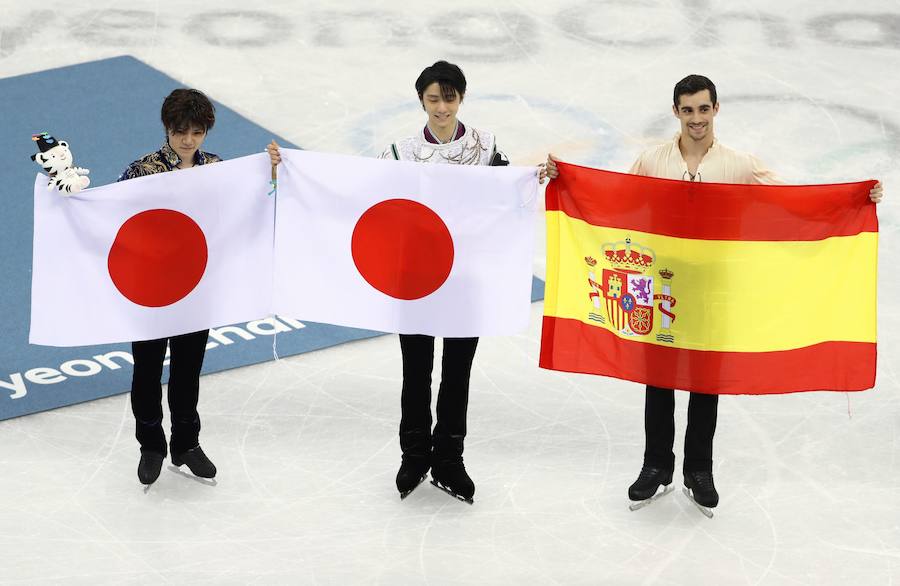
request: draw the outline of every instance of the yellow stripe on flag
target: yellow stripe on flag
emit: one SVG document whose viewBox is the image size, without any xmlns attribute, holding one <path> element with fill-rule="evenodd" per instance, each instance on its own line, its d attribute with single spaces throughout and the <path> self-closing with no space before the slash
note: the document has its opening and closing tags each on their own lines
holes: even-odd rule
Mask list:
<svg viewBox="0 0 900 586">
<path fill-rule="evenodd" d="M 595 226 L 554 211 L 547 212 L 547 276 L 545 314 L 612 330 L 622 338 L 685 349 L 733 352 L 765 352 L 800 348 L 827 341 L 876 342 L 876 298 L 877 233 L 864 232 L 854 236 L 834 237 L 819 241 L 736 241 L 687 239 Z M 665 282 L 675 303 L 669 310 L 676 315 L 666 332 L 661 329 L 660 299 L 653 302 L 653 330 L 644 336 L 618 332 L 602 290 L 596 305 L 590 296 L 602 279 L 603 269 L 616 269 L 607 260 L 603 251 L 624 247 L 628 238 L 633 249 L 652 252 L 653 264 L 641 272 L 652 279 L 654 294 L 660 294 Z M 664 268 L 673 274 L 667 281 L 659 274 Z M 586 257 L 597 261 L 592 268 Z M 661 332 L 667 341 L 659 341 Z"/>
</svg>

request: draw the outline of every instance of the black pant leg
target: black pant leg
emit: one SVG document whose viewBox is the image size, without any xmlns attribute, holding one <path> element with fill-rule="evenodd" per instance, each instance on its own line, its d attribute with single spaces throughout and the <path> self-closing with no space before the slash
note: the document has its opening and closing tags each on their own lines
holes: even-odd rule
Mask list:
<svg viewBox="0 0 900 586">
<path fill-rule="evenodd" d="M 434 450 L 436 459 L 455 460 L 462 456 L 467 427 L 466 421 L 471 370 L 479 338 L 444 338 L 443 345 L 442 372 L 437 404 L 437 421 L 434 432 Z"/>
<path fill-rule="evenodd" d="M 675 459 L 673 450 L 675 429 L 674 414 L 675 402 L 673 390 L 647 385 L 645 399 L 645 442 L 644 465 L 673 471 Z"/>
<path fill-rule="evenodd" d="M 155 340 L 132 342 L 134 365 L 130 398 L 136 425 L 135 435 L 143 451 L 152 451 L 165 455 L 167 451 L 166 441 L 162 423 L 162 402 L 161 378 L 164 358 L 168 340 L 164 338 Z"/>
<path fill-rule="evenodd" d="M 180 454 L 199 445 L 200 418 L 197 409 L 199 393 L 199 379 L 205 353 L 208 335 L 208 330 L 204 330 L 170 338 L 171 357 L 170 362 L 170 372 L 168 388 L 168 399 L 171 421 L 171 446 L 173 453 Z"/>
<path fill-rule="evenodd" d="M 684 472 L 712 471 L 713 440 L 717 421 L 717 415 L 718 395 L 697 393 L 691 393 L 688 409 L 688 419 L 685 440 L 685 453 L 683 467 Z"/>
<path fill-rule="evenodd" d="M 402 453 L 411 456 L 429 456 L 432 449 L 431 429 L 432 425 L 431 402 L 431 387 L 434 356 L 434 337 L 423 335 L 408 335 L 400 334 L 400 341 L 402 356 L 403 379 L 401 395 L 401 417 L 399 433 Z"/>
</svg>

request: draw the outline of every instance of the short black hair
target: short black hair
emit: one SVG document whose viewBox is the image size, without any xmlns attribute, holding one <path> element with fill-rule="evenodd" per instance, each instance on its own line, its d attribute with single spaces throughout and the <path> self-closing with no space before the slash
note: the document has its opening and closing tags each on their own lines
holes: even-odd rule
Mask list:
<svg viewBox="0 0 900 586">
<path fill-rule="evenodd" d="M 675 85 L 673 95 L 673 102 L 676 109 L 679 104 L 679 98 L 683 95 L 692 95 L 708 89 L 713 105 L 717 105 L 717 94 L 715 84 L 708 78 L 702 75 L 690 74 Z"/>
<path fill-rule="evenodd" d="M 415 82 L 415 86 L 420 100 L 423 98 L 423 94 L 427 87 L 436 82 L 439 83 L 443 97 L 447 100 L 451 100 L 458 94 L 461 101 L 464 96 L 466 91 L 466 78 L 462 71 L 457 65 L 441 60 L 428 67 L 423 70 Z"/>
<path fill-rule="evenodd" d="M 180 88 L 173 91 L 165 98 L 161 110 L 161 119 L 166 130 L 183 132 L 193 126 L 201 128 L 205 131 L 211 130 L 215 122 L 215 107 L 206 95 L 195 89 Z"/>
</svg>

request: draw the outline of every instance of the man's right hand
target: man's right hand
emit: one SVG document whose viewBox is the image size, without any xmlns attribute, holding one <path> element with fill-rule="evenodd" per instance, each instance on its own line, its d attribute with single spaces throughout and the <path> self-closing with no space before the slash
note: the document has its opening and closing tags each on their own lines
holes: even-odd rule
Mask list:
<svg viewBox="0 0 900 586">
<path fill-rule="evenodd" d="M 274 167 L 281 163 L 281 156 L 279 150 L 279 146 L 273 138 L 271 144 L 267 145 L 266 150 L 270 157 L 272 166 Z"/>
</svg>

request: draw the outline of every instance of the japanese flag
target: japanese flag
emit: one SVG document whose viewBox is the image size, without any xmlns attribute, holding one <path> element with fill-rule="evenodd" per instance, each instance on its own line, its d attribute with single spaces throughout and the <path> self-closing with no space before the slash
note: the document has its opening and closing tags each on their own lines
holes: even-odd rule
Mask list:
<svg viewBox="0 0 900 586">
<path fill-rule="evenodd" d="M 35 180 L 32 303 L 30 343 L 57 346 L 72 346 L 154 339 L 267 316 L 271 302 L 274 201 L 268 194 L 269 157 L 261 154 L 229 161 L 138 178 L 88 190 L 64 198 L 46 190 L 46 177 L 39 175 Z"/>
<path fill-rule="evenodd" d="M 535 168 L 426 164 L 383 160 L 285 149 L 280 169 L 275 242 L 275 313 L 307 320 L 398 333 L 459 337 L 509 334 L 526 328 L 529 318 L 537 185 Z"/>
</svg>

